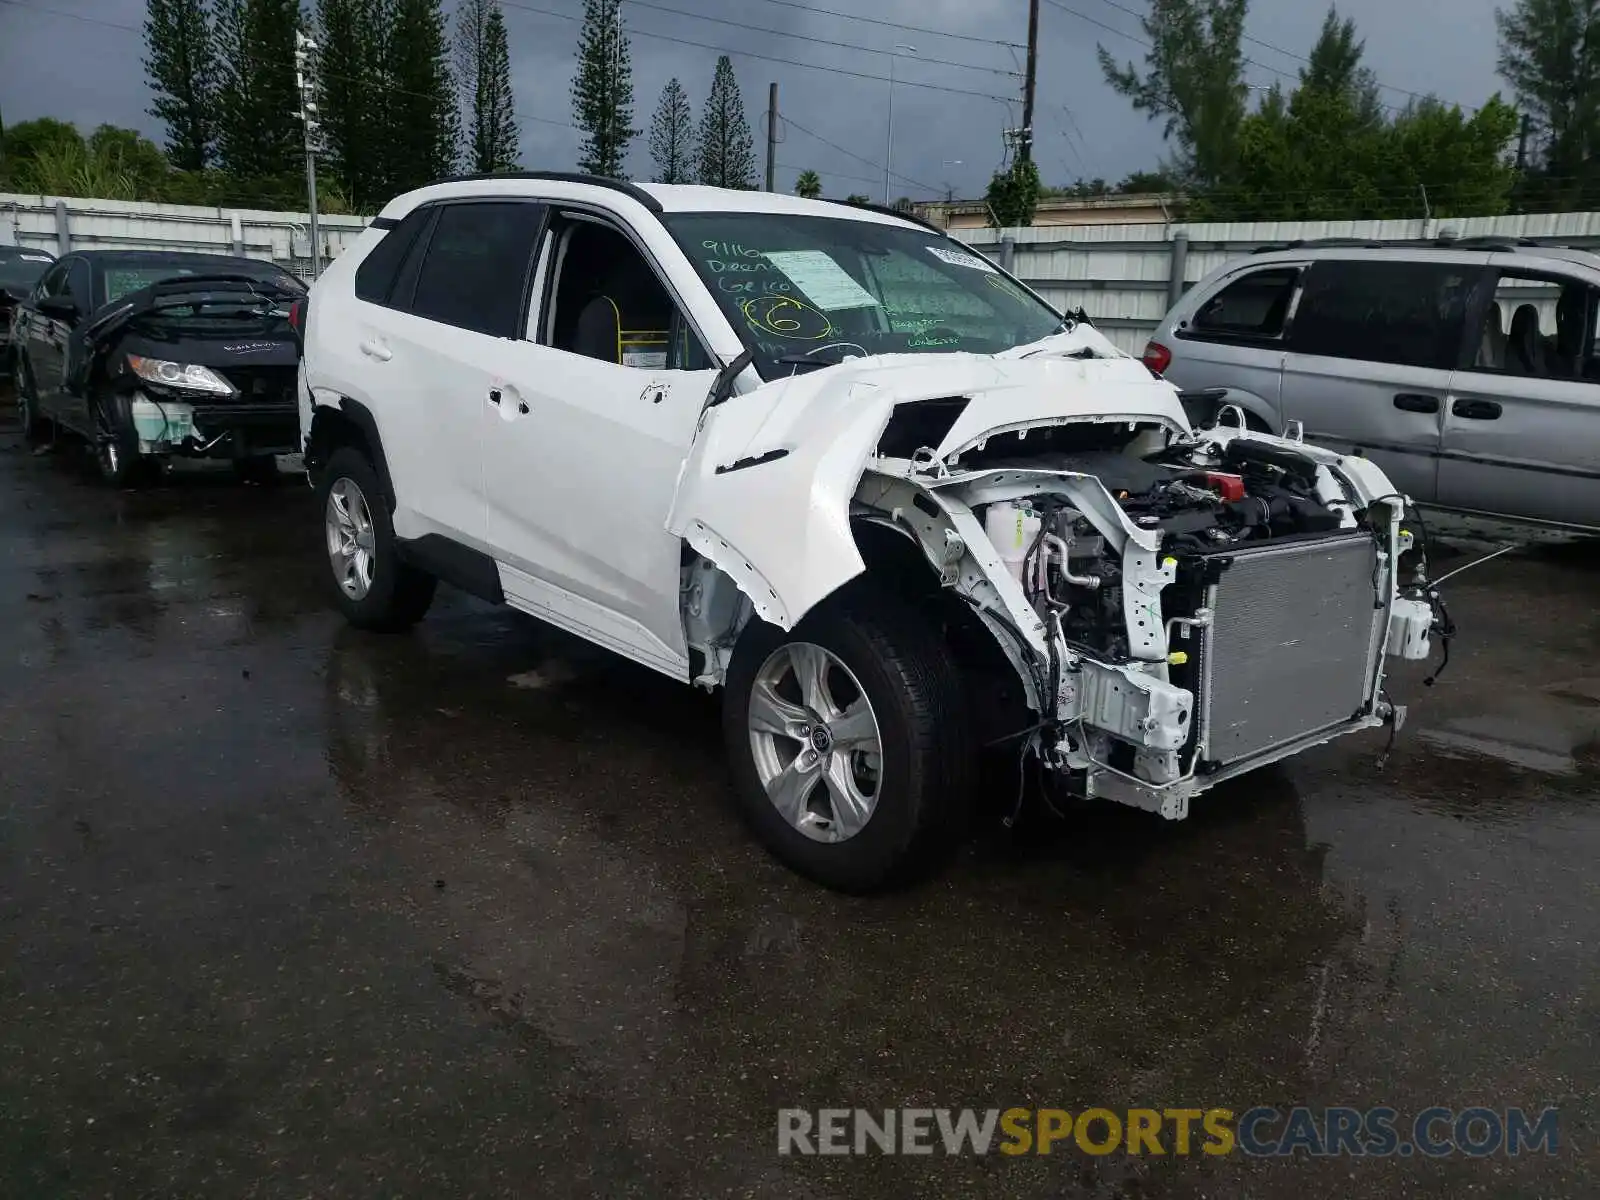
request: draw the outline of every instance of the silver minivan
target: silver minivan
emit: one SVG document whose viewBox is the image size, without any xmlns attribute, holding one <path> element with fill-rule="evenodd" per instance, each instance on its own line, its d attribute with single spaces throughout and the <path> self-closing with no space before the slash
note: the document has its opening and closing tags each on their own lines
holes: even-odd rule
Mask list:
<svg viewBox="0 0 1600 1200">
<path fill-rule="evenodd" d="M 1488 239 L 1422 244 L 1310 243 L 1232 261 L 1203 279 L 1169 312 L 1145 350 L 1145 363 L 1187 392 L 1222 391 L 1220 398 L 1241 408 L 1250 424 L 1276 433 L 1298 420 L 1308 441 L 1371 458 L 1417 504 L 1522 522 L 1600 531 L 1600 354 L 1595 343 L 1600 304 L 1600 255 L 1584 251 Z"/>
</svg>

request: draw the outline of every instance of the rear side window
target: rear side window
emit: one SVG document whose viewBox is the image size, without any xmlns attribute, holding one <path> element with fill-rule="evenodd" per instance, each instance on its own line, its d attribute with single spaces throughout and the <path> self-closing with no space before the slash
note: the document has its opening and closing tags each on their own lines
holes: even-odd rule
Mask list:
<svg viewBox="0 0 1600 1200">
<path fill-rule="evenodd" d="M 1441 369 L 1454 368 L 1461 346 L 1469 296 L 1481 273 L 1476 267 L 1461 264 L 1391 261 L 1321 261 L 1311 267 L 1294 322 L 1290 349 L 1297 353 Z"/>
<path fill-rule="evenodd" d="M 542 224 L 543 206 L 534 203 L 485 201 L 446 205 L 442 208 L 422 258 L 410 311 L 420 317 L 498 337 L 515 337 L 520 332 L 524 291 Z"/>
<path fill-rule="evenodd" d="M 1234 281 L 1201 305 L 1190 324 L 1190 335 L 1245 338 L 1274 338 L 1282 336 L 1300 271 L 1299 267 L 1286 267 L 1252 272 Z"/>
<path fill-rule="evenodd" d="M 403 259 L 432 214 L 432 209 L 424 208 L 414 211 L 389 230 L 356 269 L 354 283 L 356 298 L 378 304 L 389 303 L 394 282 Z"/>
</svg>

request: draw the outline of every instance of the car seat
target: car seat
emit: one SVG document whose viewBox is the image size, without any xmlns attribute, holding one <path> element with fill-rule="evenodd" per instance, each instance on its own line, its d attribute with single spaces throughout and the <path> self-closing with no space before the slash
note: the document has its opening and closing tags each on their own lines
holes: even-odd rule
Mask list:
<svg viewBox="0 0 1600 1200">
<path fill-rule="evenodd" d="M 1524 304 L 1517 308 L 1512 319 L 1506 354 L 1506 369 L 1521 375 L 1542 377 L 1546 375 L 1545 346 L 1540 334 L 1538 311 L 1533 304 Z"/>
<path fill-rule="evenodd" d="M 666 368 L 672 309 L 658 282 L 641 263 L 615 265 L 606 281 L 592 293 L 581 309 L 574 332 L 573 351 L 603 361 L 649 369 Z"/>
<path fill-rule="evenodd" d="M 1476 366 L 1499 370 L 1505 365 L 1507 338 L 1503 322 L 1503 310 L 1498 302 L 1492 302 L 1486 315 Z"/>
<path fill-rule="evenodd" d="M 1550 364 L 1562 377 L 1576 377 L 1580 375 L 1587 346 L 1590 318 L 1587 288 L 1569 285 L 1563 288 L 1557 307 L 1557 324 Z"/>
</svg>

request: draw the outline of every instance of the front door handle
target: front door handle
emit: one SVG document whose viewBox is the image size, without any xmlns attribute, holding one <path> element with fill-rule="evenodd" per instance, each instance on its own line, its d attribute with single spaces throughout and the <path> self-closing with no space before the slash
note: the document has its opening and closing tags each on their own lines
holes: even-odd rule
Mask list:
<svg viewBox="0 0 1600 1200">
<path fill-rule="evenodd" d="M 1460 399 L 1454 402 L 1451 412 L 1456 416 L 1464 419 L 1481 420 L 1495 420 L 1501 417 L 1503 410 L 1502 405 L 1493 401 Z"/>
<path fill-rule="evenodd" d="M 360 343 L 359 348 L 362 353 L 380 362 L 389 361 L 392 357 L 392 352 L 387 347 L 377 340 L 368 340 Z"/>
<path fill-rule="evenodd" d="M 1404 411 L 1427 414 L 1437 414 L 1440 409 L 1440 402 L 1438 397 L 1432 395 L 1409 393 L 1402 393 L 1394 396 L 1393 402 L 1395 407 Z"/>
</svg>

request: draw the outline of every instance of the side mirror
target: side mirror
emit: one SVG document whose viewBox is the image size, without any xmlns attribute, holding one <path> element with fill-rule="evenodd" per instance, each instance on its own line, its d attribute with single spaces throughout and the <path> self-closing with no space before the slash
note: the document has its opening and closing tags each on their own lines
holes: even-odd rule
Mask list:
<svg viewBox="0 0 1600 1200">
<path fill-rule="evenodd" d="M 65 320 L 73 320 L 79 315 L 78 308 L 72 297 L 64 294 L 41 297 L 37 305 L 38 310 L 45 315 Z"/>
</svg>

